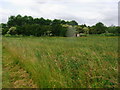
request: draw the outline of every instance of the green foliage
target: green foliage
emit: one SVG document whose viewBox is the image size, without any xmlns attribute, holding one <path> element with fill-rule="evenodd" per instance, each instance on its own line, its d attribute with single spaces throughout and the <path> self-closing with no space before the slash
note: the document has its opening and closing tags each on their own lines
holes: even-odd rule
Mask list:
<svg viewBox="0 0 120 90">
<path fill-rule="evenodd" d="M 9 30 L 7 26 L 7 24 L 2 23 L 0 24 L 2 27 L 2 35 L 5 35 L 8 31 Z"/>
<path fill-rule="evenodd" d="M 67 21 L 59 19 L 49 20 L 51 19 L 44 19 L 43 17 L 39 18 L 34 18 L 30 16 L 24 16 L 18 15 L 16 16 L 10 16 L 8 20 L 7 24 L 3 24 L 2 22 L 1 26 L 2 24 L 2 34 L 4 35 L 8 33 L 12 35 L 18 34 L 19 35 L 21 34 L 25 36 L 31 36 L 29 35 L 40 36 L 66 36 L 67 31 L 70 25 L 71 26 L 72 26 L 76 28 L 76 33 L 94 34 L 100 34 L 108 32 L 106 33 L 112 33 L 118 35 L 120 34 L 120 27 L 113 26 L 107 27 L 102 23 L 100 22 L 95 25 L 91 26 L 92 27 L 85 25 L 87 24 L 79 25 L 78 24 L 75 20 L 69 21 Z M 9 30 L 11 29 L 15 29 L 12 27 L 16 27 L 16 30 Z"/>
<path fill-rule="evenodd" d="M 82 37 L 86 37 L 87 35 L 88 34 L 81 33 L 80 36 Z"/>
<path fill-rule="evenodd" d="M 7 33 L 8 34 L 14 35 L 17 34 L 16 29 L 16 27 L 11 27 Z"/>
<path fill-rule="evenodd" d="M 106 30 L 106 32 L 111 33 L 116 33 L 116 27 L 115 26 L 111 26 L 107 28 L 109 29 Z"/>
<path fill-rule="evenodd" d="M 84 33 L 84 32 L 83 28 L 79 25 L 75 26 L 77 32 L 80 33 Z"/>
<path fill-rule="evenodd" d="M 86 24 L 84 24 L 79 26 L 83 27 L 81 28 L 87 27 Z"/>
<path fill-rule="evenodd" d="M 10 37 L 12 35 L 10 34 L 5 34 L 5 37 Z"/>
<path fill-rule="evenodd" d="M 62 37 L 66 37 L 67 28 L 63 27 L 62 28 L 60 32 L 60 36 Z"/>
<path fill-rule="evenodd" d="M 98 23 L 94 26 L 91 27 L 90 32 L 92 34 L 100 34 L 105 33 L 107 28 L 103 23 L 100 22 Z"/>
<path fill-rule="evenodd" d="M 17 32 L 18 34 L 30 36 L 30 35 L 37 36 L 43 36 L 49 34 L 47 33 L 52 31 L 51 30 L 52 27 L 48 25 L 43 25 L 33 24 L 31 25 L 28 24 L 24 25 L 20 27 L 18 25 L 17 30 Z"/>
<path fill-rule="evenodd" d="M 70 25 L 75 26 L 73 25 L 78 25 L 78 23 L 74 20 L 71 21 L 66 24 Z"/>
<path fill-rule="evenodd" d="M 85 34 L 89 34 L 89 28 L 88 27 L 84 27 L 83 29 Z"/>
<path fill-rule="evenodd" d="M 67 28 L 63 27 L 61 26 L 63 25 L 55 24 L 53 25 L 52 26 L 52 32 L 53 36 L 65 36 L 66 34 Z"/>
<path fill-rule="evenodd" d="M 5 35 L 8 31 L 10 29 L 2 28 L 2 35 Z"/>
<path fill-rule="evenodd" d="M 52 35 L 55 36 L 65 36 L 65 33 L 67 29 L 61 26 L 63 25 L 60 24 L 66 24 L 66 21 L 62 20 L 60 20 L 56 19 L 52 21 L 52 20 L 41 18 L 43 17 L 39 18 L 33 18 L 30 16 L 26 16 L 22 17 L 21 15 L 16 15 L 18 16 L 11 16 L 8 21 L 7 24 L 9 28 L 9 30 L 7 30 L 5 29 L 3 33 L 4 34 L 8 33 L 12 35 L 18 34 L 19 35 L 21 34 L 25 36 L 31 36 L 29 35 L 40 36 L 48 36 L 46 35 L 50 36 Z M 17 27 L 15 28 L 17 29 L 13 30 L 14 28 L 12 27 Z"/>
<path fill-rule="evenodd" d="M 116 29 L 116 33 L 119 34 L 120 34 L 120 26 L 117 26 Z"/>
<path fill-rule="evenodd" d="M 106 29 L 106 33 L 103 33 L 103 35 L 108 36 L 119 36 L 120 34 L 120 27 L 119 26 L 115 27 L 117 26 L 111 26 Z"/>
<path fill-rule="evenodd" d="M 100 36 L 116 36 L 116 34 L 110 33 L 102 33 L 104 34 L 100 34 Z"/>
</svg>

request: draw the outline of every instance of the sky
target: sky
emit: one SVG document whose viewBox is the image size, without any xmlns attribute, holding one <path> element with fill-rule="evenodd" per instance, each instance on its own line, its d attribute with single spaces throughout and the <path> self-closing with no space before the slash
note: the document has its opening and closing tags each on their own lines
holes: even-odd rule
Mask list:
<svg viewBox="0 0 120 90">
<path fill-rule="evenodd" d="M 118 4 L 119 0 L 0 0 L 0 23 L 5 23 L 8 21 L 8 17 L 12 16 L 10 15 L 15 15 L 15 16 L 19 14 L 23 16 L 25 15 L 32 16 L 36 18 L 38 18 L 42 17 L 46 19 L 59 19 L 70 20 L 68 21 L 74 20 L 78 22 L 80 24 L 85 24 L 90 26 L 94 25 L 99 22 L 103 22 L 104 24 L 108 26 L 113 25 L 118 25 Z"/>
</svg>

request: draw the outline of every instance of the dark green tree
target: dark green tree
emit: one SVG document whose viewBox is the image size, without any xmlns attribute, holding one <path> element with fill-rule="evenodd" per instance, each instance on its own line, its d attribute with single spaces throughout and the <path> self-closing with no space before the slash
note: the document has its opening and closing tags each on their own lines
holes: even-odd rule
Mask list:
<svg viewBox="0 0 120 90">
<path fill-rule="evenodd" d="M 73 25 L 71 26 L 78 25 L 78 23 L 74 20 L 73 20 L 69 22 L 68 21 L 68 25 Z"/>
<path fill-rule="evenodd" d="M 93 33 L 98 34 L 100 34 L 105 33 L 107 28 L 103 23 L 100 22 L 98 23 L 94 26 L 92 27 L 93 31 Z"/>
<path fill-rule="evenodd" d="M 8 28 L 7 24 L 3 23 L 1 23 L 2 31 L 2 35 L 4 35 L 8 32 L 9 28 Z"/>
</svg>

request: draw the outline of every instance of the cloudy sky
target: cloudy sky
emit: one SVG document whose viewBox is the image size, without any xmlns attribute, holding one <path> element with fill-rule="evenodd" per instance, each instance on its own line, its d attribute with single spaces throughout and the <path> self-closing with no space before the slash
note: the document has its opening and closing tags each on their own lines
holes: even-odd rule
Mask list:
<svg viewBox="0 0 120 90">
<path fill-rule="evenodd" d="M 3 22 L 3 23 L 7 22 L 9 16 L 13 15 L 17 15 L 19 14 L 23 15 L 27 15 L 35 17 L 42 17 L 50 19 L 58 19 L 71 20 L 75 20 L 80 24 L 84 24 L 84 23 L 88 25 L 93 25 L 98 22 L 103 22 L 104 24 L 109 26 L 113 24 L 113 25 L 117 25 L 118 23 L 118 1 L 120 0 L 0 0 L 0 14 L 1 20 L 0 18 L 0 23 Z"/>
</svg>

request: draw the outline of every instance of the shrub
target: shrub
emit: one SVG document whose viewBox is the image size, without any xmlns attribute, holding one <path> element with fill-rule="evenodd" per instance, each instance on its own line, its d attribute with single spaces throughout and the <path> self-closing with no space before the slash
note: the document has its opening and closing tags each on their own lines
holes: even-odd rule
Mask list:
<svg viewBox="0 0 120 90">
<path fill-rule="evenodd" d="M 16 27 L 11 27 L 7 33 L 8 34 L 15 35 L 16 33 Z"/>
<path fill-rule="evenodd" d="M 8 34 L 5 34 L 5 37 L 10 37 L 12 35 Z"/>
<path fill-rule="evenodd" d="M 100 36 L 115 36 L 115 34 L 111 33 L 102 33 L 104 34 L 100 34 Z"/>
<path fill-rule="evenodd" d="M 20 35 L 16 34 L 14 35 L 17 37 Z"/>
<path fill-rule="evenodd" d="M 88 35 L 83 33 L 79 35 L 81 36 L 79 37 L 86 37 Z"/>
<path fill-rule="evenodd" d="M 24 35 L 19 34 L 21 35 L 16 34 L 15 35 L 11 35 L 17 37 L 22 37 Z"/>
<path fill-rule="evenodd" d="M 22 37 L 24 36 L 20 34 L 19 36 Z"/>
</svg>

